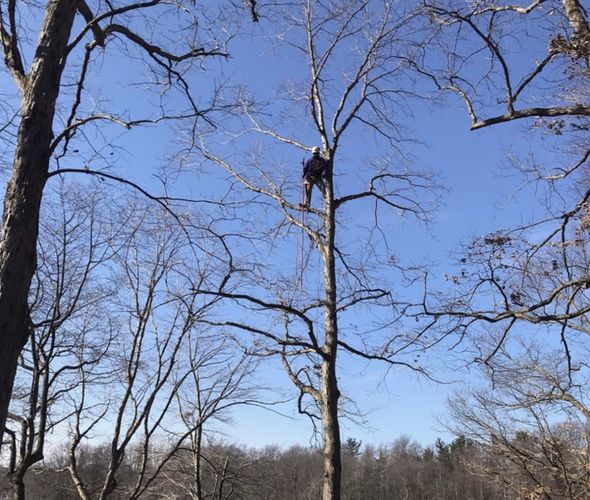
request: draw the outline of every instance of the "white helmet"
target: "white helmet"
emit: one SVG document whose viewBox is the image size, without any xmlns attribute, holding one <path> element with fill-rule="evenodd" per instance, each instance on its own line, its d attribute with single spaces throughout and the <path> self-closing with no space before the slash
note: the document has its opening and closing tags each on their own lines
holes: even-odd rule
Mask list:
<svg viewBox="0 0 590 500">
<path fill-rule="evenodd" d="M 319 154 L 320 152 L 320 148 L 318 146 L 314 146 L 312 149 L 312 153 L 315 154 Z"/>
</svg>

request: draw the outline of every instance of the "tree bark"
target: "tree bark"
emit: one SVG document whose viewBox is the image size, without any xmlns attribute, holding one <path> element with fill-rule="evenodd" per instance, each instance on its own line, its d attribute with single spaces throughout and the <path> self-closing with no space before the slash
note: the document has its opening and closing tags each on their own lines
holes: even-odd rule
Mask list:
<svg viewBox="0 0 590 500">
<path fill-rule="evenodd" d="M 584 58 L 588 67 L 590 68 L 590 28 L 586 19 L 586 13 L 583 7 L 578 0 L 562 0 L 566 15 L 574 31 L 572 43 L 576 50 L 578 56 Z"/>
<path fill-rule="evenodd" d="M 563 0 L 564 8 L 568 19 L 573 29 L 576 36 L 583 38 L 587 37 L 590 29 L 586 20 L 584 9 L 578 0 Z"/>
<path fill-rule="evenodd" d="M 15 475 L 9 479 L 12 491 L 12 496 L 13 500 L 26 500 L 25 491 L 25 486 L 23 474 L 15 474 Z"/>
<path fill-rule="evenodd" d="M 26 343 L 30 330 L 28 296 L 32 278 L 36 269 L 36 250 L 41 199 L 49 167 L 50 147 L 53 136 L 52 128 L 62 72 L 65 62 L 67 45 L 76 10 L 76 0 L 53 0 L 47 6 L 38 45 L 29 74 L 21 82 L 21 106 L 20 121 L 11 178 L 6 189 L 0 246 L 0 447 L 2 441 L 19 354 Z"/>
<path fill-rule="evenodd" d="M 196 449 L 195 464 L 195 469 L 196 491 L 198 500 L 203 500 L 202 485 L 202 463 L 201 459 L 202 447 L 202 426 L 200 423 L 197 429 Z M 198 397 L 200 401 L 200 395 L 196 397 Z"/>
<path fill-rule="evenodd" d="M 335 210 L 333 193 L 332 170 L 332 158 L 328 163 L 328 170 L 325 189 L 325 225 L 326 237 L 324 249 L 324 281 L 326 302 L 325 307 L 325 330 L 324 359 L 321 372 L 321 405 L 323 432 L 323 457 L 324 463 L 323 500 L 339 500 L 341 496 L 341 445 L 338 414 L 338 404 L 339 394 L 336 372 L 336 362 L 338 346 L 338 330 L 336 306 L 336 293 L 337 287 L 335 265 Z"/>
<path fill-rule="evenodd" d="M 339 394 L 337 383 L 335 361 L 336 353 L 334 349 L 332 361 L 325 361 L 322 366 L 322 402 L 323 448 L 324 473 L 323 482 L 323 500 L 340 500 L 341 496 L 341 473 L 342 469 L 341 460 L 341 446 L 338 413 L 338 402 Z"/>
</svg>

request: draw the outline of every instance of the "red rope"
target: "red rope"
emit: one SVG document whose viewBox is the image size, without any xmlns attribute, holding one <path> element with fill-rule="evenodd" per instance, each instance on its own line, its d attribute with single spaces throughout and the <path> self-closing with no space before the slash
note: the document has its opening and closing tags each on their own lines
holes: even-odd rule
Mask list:
<svg viewBox="0 0 590 500">
<path fill-rule="evenodd" d="M 299 251 L 299 262 L 298 277 L 299 281 L 300 289 L 303 290 L 304 260 L 304 256 L 305 232 L 304 225 L 305 227 L 305 219 L 306 209 L 304 208 L 305 196 L 305 190 L 304 181 L 301 184 L 301 201 L 300 205 L 301 209 L 301 216 L 300 220 L 301 224 L 301 233 Z"/>
</svg>

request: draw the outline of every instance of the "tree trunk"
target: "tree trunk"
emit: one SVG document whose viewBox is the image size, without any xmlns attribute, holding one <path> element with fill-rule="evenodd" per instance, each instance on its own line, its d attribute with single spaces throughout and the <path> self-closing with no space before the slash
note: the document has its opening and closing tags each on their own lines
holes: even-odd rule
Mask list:
<svg viewBox="0 0 590 500">
<path fill-rule="evenodd" d="M 22 474 L 17 474 L 10 478 L 10 483 L 12 491 L 12 496 L 13 500 L 25 500 L 26 496 L 25 495 L 25 488 L 24 479 Z"/>
<path fill-rule="evenodd" d="M 47 7 L 37 49 L 29 74 L 22 82 L 20 121 L 11 178 L 6 189 L 0 246 L 0 447 L 2 441 L 19 354 L 24 346 L 30 331 L 28 296 L 32 278 L 36 269 L 36 250 L 41 199 L 49 166 L 50 147 L 53 136 L 52 127 L 66 53 L 66 48 L 76 11 L 76 0 L 52 0 Z"/>
<path fill-rule="evenodd" d="M 202 422 L 199 422 L 199 425 L 197 429 L 196 450 L 195 463 L 195 472 L 196 488 L 197 496 L 198 500 L 203 500 L 202 485 L 202 462 L 201 458 L 202 448 Z M 199 403 L 200 405 L 200 392 L 198 392 Z"/>
<path fill-rule="evenodd" d="M 26 492 L 24 480 L 24 476 L 27 470 L 26 468 L 19 467 L 6 475 L 11 489 L 11 498 L 14 500 L 26 500 Z"/>
<path fill-rule="evenodd" d="M 335 266 L 335 211 L 333 195 L 332 172 L 332 161 L 330 159 L 325 190 L 325 225 L 326 237 L 324 251 L 324 282 L 326 303 L 325 308 L 325 330 L 324 359 L 321 372 L 321 405 L 323 432 L 323 453 L 324 467 L 323 490 L 323 500 L 339 500 L 341 496 L 341 446 L 338 413 L 338 404 L 339 394 L 336 372 L 336 364 L 338 345 L 338 330 L 336 308 L 336 292 L 337 288 Z"/>
<path fill-rule="evenodd" d="M 587 36 L 590 29 L 588 25 L 583 7 L 578 0 L 563 0 L 564 8 L 568 19 L 573 29 L 576 36 L 583 38 Z"/>
<path fill-rule="evenodd" d="M 339 500 L 341 496 L 341 447 L 338 414 L 338 404 L 339 392 L 337 387 L 337 383 L 335 365 L 334 361 L 325 361 L 322 366 L 322 401 L 323 449 L 324 474 L 323 481 L 323 500 Z"/>
<path fill-rule="evenodd" d="M 70 473 L 70 477 L 75 486 L 75 490 L 81 500 L 91 500 L 86 490 L 86 487 L 80 477 L 76 468 L 75 459 L 71 459 L 75 462 L 69 466 L 68 470 Z"/>
<path fill-rule="evenodd" d="M 563 3 L 568 20 L 574 31 L 574 35 L 571 43 L 576 50 L 579 57 L 583 57 L 586 62 L 587 67 L 590 68 L 590 28 L 586 19 L 586 13 L 583 7 L 578 0 L 563 0 Z"/>
</svg>

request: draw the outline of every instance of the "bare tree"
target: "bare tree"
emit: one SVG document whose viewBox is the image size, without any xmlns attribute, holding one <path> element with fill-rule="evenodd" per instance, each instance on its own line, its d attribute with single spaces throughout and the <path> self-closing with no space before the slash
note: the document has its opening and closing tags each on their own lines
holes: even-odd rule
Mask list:
<svg viewBox="0 0 590 500">
<path fill-rule="evenodd" d="M 586 14 L 579 2 L 533 2 L 525 7 L 487 2 L 463 6 L 442 3 L 425 5 L 436 31 L 428 48 L 439 47 L 449 65 L 435 68 L 434 54 L 425 49 L 415 66 L 432 80 L 439 89 L 457 94 L 465 101 L 473 129 L 530 118 L 558 154 L 538 160 L 532 153 L 526 160 L 514 159 L 514 163 L 527 179 L 546 189 L 546 211 L 543 217 L 519 227 L 502 229 L 476 239 L 460 254 L 457 272 L 448 274 L 459 291 L 441 307 L 426 308 L 438 318 L 450 316 L 458 320 L 450 329 L 462 334 L 472 326 L 484 323 L 500 325 L 504 333 L 498 337 L 498 344 L 476 355 L 478 360 L 488 361 L 500 348 L 509 333 L 522 325 L 550 325 L 558 332 L 567 356 L 569 331 L 587 331 L 585 316 L 588 311 L 587 219 L 589 191 L 586 180 L 589 151 L 587 147 L 588 120 L 588 80 L 589 76 Z M 516 35 L 519 40 L 518 48 L 513 42 Z M 487 53 L 485 61 L 479 57 Z"/>
<path fill-rule="evenodd" d="M 202 229 L 197 226 L 199 215 L 189 212 L 183 215 L 184 232 L 169 220 L 174 217 L 165 210 L 138 203 L 126 210 L 125 245 L 114 254 L 110 278 L 116 285 L 116 293 L 100 304 L 102 308 L 117 312 L 115 318 L 117 335 L 101 368 L 111 374 L 110 384 L 95 379 L 85 365 L 79 368 L 77 385 L 71 394 L 71 436 L 68 470 L 79 498 L 105 498 L 121 493 L 127 498 L 138 498 L 160 490 L 157 479 L 184 449 L 194 449 L 199 467 L 202 436 L 213 420 L 227 418 L 230 408 L 242 404 L 264 404 L 255 398 L 255 391 L 250 378 L 256 363 L 247 355 L 236 351 L 236 344 L 222 338 L 218 329 L 202 327 L 203 317 L 210 313 L 218 299 L 196 293 L 196 289 L 209 287 L 223 279 L 229 258 L 223 255 L 227 250 L 221 238 L 215 243 L 207 240 L 211 225 Z M 107 440 L 100 470 L 94 470 L 89 478 L 81 457 L 88 443 Z M 194 241 L 200 241 L 210 254 L 198 253 Z"/>
<path fill-rule="evenodd" d="M 474 457 L 464 457 L 464 463 L 470 471 L 510 490 L 519 498 L 558 498 L 581 499 L 589 495 L 588 460 L 588 442 L 587 369 L 580 363 L 574 379 L 570 379 L 567 361 L 561 350 L 553 348 L 540 349 L 537 345 L 521 342 L 518 361 L 508 353 L 516 347 L 503 348 L 487 366 L 483 365 L 484 381 L 478 387 L 454 396 L 450 401 L 451 429 L 465 435 L 478 444 L 482 454 Z"/>
<path fill-rule="evenodd" d="M 67 194 L 63 189 L 56 201 L 47 205 L 47 211 L 41 225 L 39 264 L 33 284 L 31 307 L 32 330 L 30 338 L 21 355 L 15 389 L 8 418 L 7 433 L 10 439 L 7 473 L 16 498 L 25 499 L 25 475 L 29 469 L 44 458 L 45 445 L 53 430 L 69 418 L 69 413 L 64 407 L 64 400 L 77 384 L 76 373 L 84 366 L 86 371 L 93 371 L 108 350 L 112 338 L 103 327 L 109 321 L 96 306 L 113 292 L 105 281 L 96 276 L 116 251 L 116 242 L 112 239 L 111 224 L 106 229 L 103 221 L 108 218 L 97 214 L 96 198 L 100 197 L 97 191 L 91 193 L 84 189 L 85 197 L 72 185 Z M 93 335 L 96 330 L 101 330 L 101 336 Z"/>
<path fill-rule="evenodd" d="M 431 43 L 416 60 L 416 67 L 442 90 L 460 95 L 467 108 L 473 130 L 515 122 L 530 126 L 528 136 L 544 137 L 547 148 L 538 148 L 524 159 L 512 155 L 512 162 L 527 181 L 533 181 L 539 201 L 545 203 L 545 214 L 519 227 L 498 230 L 475 239 L 460 252 L 456 270 L 446 276 L 452 284 L 451 291 L 425 300 L 425 310 L 445 324 L 445 330 L 470 340 L 467 362 L 479 366 L 485 378 L 480 387 L 474 382 L 468 395 L 456 396 L 451 403 L 456 429 L 483 444 L 488 459 L 470 465 L 473 471 L 509 485 L 519 498 L 583 498 L 587 496 L 586 405 L 589 285 L 587 217 L 589 192 L 587 178 L 589 151 L 587 146 L 589 105 L 588 82 L 590 75 L 587 13 L 579 1 L 534 1 L 524 5 L 483 2 L 461 5 L 454 2 L 427 3 L 425 9 L 435 30 Z"/>
<path fill-rule="evenodd" d="M 186 431 L 186 439 L 182 446 L 176 446 L 173 450 L 174 456 L 164 469 L 154 491 L 163 495 L 166 491 L 181 492 L 192 499 L 214 498 L 218 488 L 218 481 L 208 485 L 204 478 L 214 465 L 215 460 L 207 454 L 206 438 L 209 434 L 208 428 L 212 426 L 214 421 L 228 421 L 228 410 L 239 405 L 259 405 L 263 403 L 254 398 L 255 393 L 260 391 L 261 387 L 254 388 L 248 381 L 256 364 L 255 359 L 245 353 L 239 357 L 230 342 L 207 336 L 205 332 L 188 342 L 188 361 L 190 372 L 186 382 L 177 394 L 178 417 Z"/>
<path fill-rule="evenodd" d="M 70 451 L 71 456 L 70 471 L 81 498 L 106 498 L 118 488 L 117 475 L 123 465 L 125 455 L 130 452 L 136 438 L 141 435 L 139 449 L 143 458 L 138 464 L 137 485 L 125 484 L 131 498 L 142 488 L 144 475 L 148 473 L 147 464 L 150 441 L 167 413 L 184 376 L 177 380 L 173 368 L 177 363 L 181 348 L 194 323 L 194 298 L 187 297 L 180 289 L 174 290 L 172 271 L 182 260 L 179 255 L 182 233 L 161 229 L 148 220 L 149 214 L 141 215 L 136 211 L 129 221 L 130 238 L 127 246 L 116 258 L 119 269 L 115 279 L 118 284 L 117 294 L 107 306 L 122 312 L 116 346 L 117 353 L 112 359 L 113 384 L 106 390 L 105 399 L 109 403 L 101 413 L 90 412 L 87 400 L 90 394 L 87 377 L 82 377 L 83 385 L 77 399 L 75 432 Z M 88 490 L 78 468 L 76 454 L 81 442 L 105 417 L 113 422 L 106 470 L 97 491 Z M 170 306 L 170 317 L 154 324 L 153 316 L 158 309 L 166 309 L 166 305 Z"/>
<path fill-rule="evenodd" d="M 198 22 L 204 12 L 190 3 L 169 3 L 158 0 L 132 3 L 88 3 L 83 0 L 54 0 L 43 4 L 6 0 L 0 6 L 0 36 L 3 51 L 4 73 L 12 77 L 19 104 L 13 109 L 3 104 L 1 130 L 4 149 L 12 154 L 11 177 L 5 194 L 0 253 L 0 441 L 1 444 L 18 357 L 31 331 L 27 299 L 37 263 L 36 250 L 41 202 L 46 181 L 53 175 L 74 172 L 92 174 L 114 164 L 104 147 L 111 142 L 107 129 L 109 124 L 130 129 L 143 124 L 154 124 L 170 118 L 196 118 L 204 116 L 213 105 L 199 105 L 188 84 L 188 72 L 206 57 L 225 55 L 224 45 Z M 100 80 L 101 62 L 112 56 L 121 61 L 119 65 L 142 62 L 150 75 L 150 83 L 141 76 L 144 87 L 156 88 L 159 102 L 152 110 L 135 113 L 130 101 L 109 109 L 100 99 L 93 100 L 88 91 L 94 85 L 106 84 L 105 91 L 110 92 L 108 80 Z M 183 97 L 183 112 L 169 111 L 168 100 Z M 34 34 L 26 18 L 41 18 L 39 32 Z M 103 133 L 85 135 L 84 131 L 95 124 Z M 249 3 L 253 16 L 257 16 L 255 3 Z M 207 17 L 213 27 L 216 18 Z M 133 70 L 125 72 L 132 80 Z M 58 111 L 61 123 L 55 118 Z M 38 35 L 38 43 L 31 42 Z"/>
<path fill-rule="evenodd" d="M 388 280 L 399 265 L 389 246 L 388 230 L 392 212 L 426 221 L 433 205 L 435 183 L 429 171 L 411 168 L 401 149 L 402 134 L 395 117 L 407 111 L 405 98 L 414 94 L 406 60 L 412 51 L 414 14 L 389 1 L 365 1 L 322 3 L 305 1 L 276 12 L 273 29 L 281 30 L 277 39 L 286 41 L 280 50 L 291 51 L 293 61 L 303 59 L 297 73 L 305 77 L 284 83 L 283 92 L 273 97 L 267 109 L 255 103 L 244 88 L 240 92 L 245 117 L 240 123 L 223 122 L 236 151 L 225 155 L 215 151 L 205 129 L 194 139 L 202 155 L 228 172 L 235 185 L 243 187 L 251 202 L 244 212 L 231 212 L 246 228 L 255 255 L 269 255 L 281 263 L 248 259 L 246 250 L 235 263 L 233 276 L 220 290 L 206 292 L 244 307 L 247 318 L 214 323 L 234 329 L 236 337 L 255 354 L 279 356 L 287 373 L 299 392 L 298 409 L 321 427 L 324 462 L 323 499 L 338 499 L 341 495 L 341 449 L 339 420 L 343 412 L 351 416 L 351 406 L 343 405 L 337 368 L 338 355 L 422 370 L 414 360 L 428 342 L 419 333 L 394 326 L 408 308 Z M 302 212 L 297 201 L 300 179 L 294 154 L 288 154 L 287 166 L 274 159 L 279 151 L 295 151 L 295 155 L 310 152 L 314 143 L 320 144 L 327 165 L 322 205 Z M 340 150 L 346 150 L 347 135 L 364 135 L 376 151 L 374 157 L 365 151 L 347 162 L 338 160 Z M 257 136 L 260 149 L 239 150 L 245 127 L 248 141 Z M 286 254 L 296 263 L 295 249 L 301 237 L 299 270 L 282 260 Z M 364 324 L 355 316 L 369 310 L 375 319 Z M 361 212 L 358 223 L 367 230 L 356 233 L 354 214 Z M 389 327 L 400 332 L 381 335 Z"/>
</svg>

